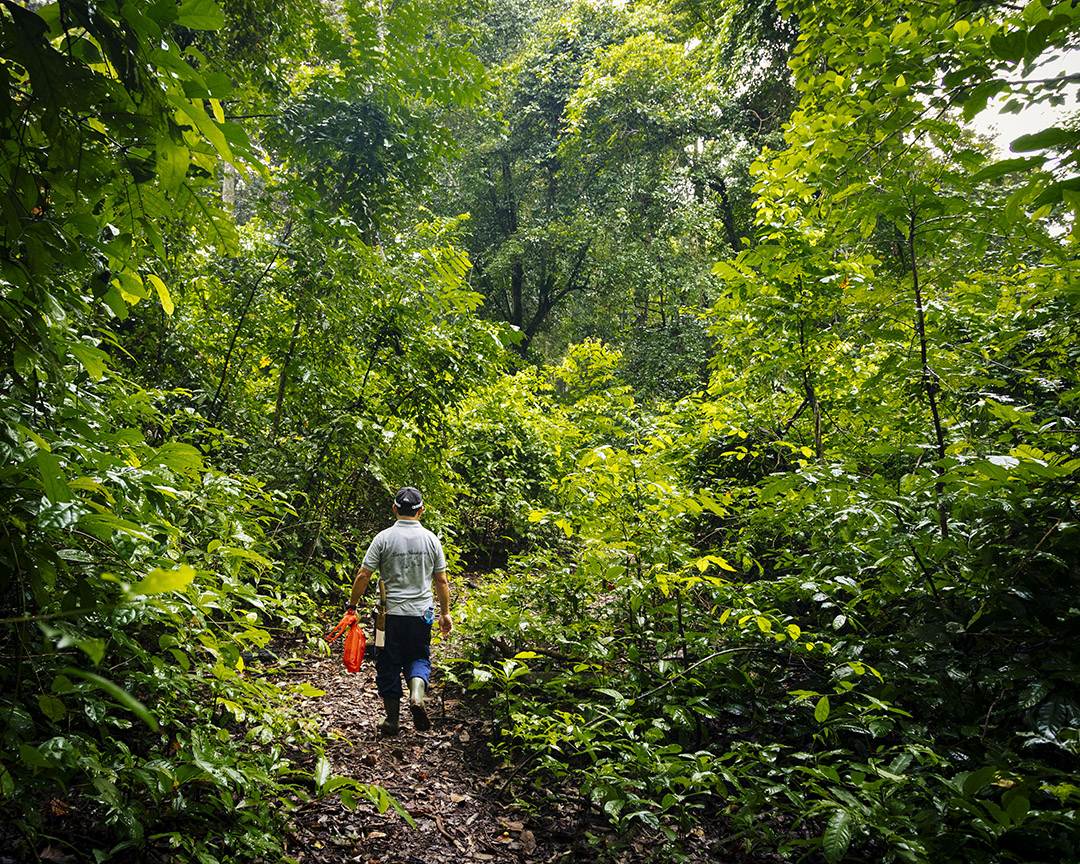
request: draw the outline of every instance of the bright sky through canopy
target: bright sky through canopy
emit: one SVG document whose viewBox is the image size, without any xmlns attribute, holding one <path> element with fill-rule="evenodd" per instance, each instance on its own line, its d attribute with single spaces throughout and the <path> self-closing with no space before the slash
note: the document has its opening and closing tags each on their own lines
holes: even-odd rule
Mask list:
<svg viewBox="0 0 1080 864">
<path fill-rule="evenodd" d="M 1073 84 L 1065 88 L 1066 101 L 1064 105 L 1058 106 L 1042 103 L 1028 106 L 1020 113 L 1000 113 L 1000 109 L 1006 102 L 1008 98 L 1000 98 L 991 103 L 988 108 L 976 117 L 973 122 L 978 131 L 991 137 L 1002 154 L 1010 153 L 1009 144 L 1018 137 L 1050 127 L 1070 113 L 1080 108 L 1080 85 Z M 1049 78 L 1064 74 L 1074 74 L 1080 72 L 1080 51 L 1070 51 L 1037 67 L 1030 77 Z"/>
</svg>

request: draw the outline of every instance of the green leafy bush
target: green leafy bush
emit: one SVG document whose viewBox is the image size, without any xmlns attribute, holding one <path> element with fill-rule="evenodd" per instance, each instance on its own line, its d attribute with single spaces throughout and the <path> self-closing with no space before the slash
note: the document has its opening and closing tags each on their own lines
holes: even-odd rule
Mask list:
<svg viewBox="0 0 1080 864">
<path fill-rule="evenodd" d="M 559 485 L 560 506 L 534 512 L 533 520 L 559 528 L 560 546 L 519 557 L 471 599 L 463 617 L 472 650 L 456 673 L 462 684 L 487 695 L 499 735 L 495 752 L 515 764 L 523 796 L 529 785 L 584 797 L 603 811 L 625 840 L 641 829 L 674 842 L 697 818 L 711 818 L 721 808 L 741 841 L 792 853 L 812 844 L 831 862 L 855 853 L 902 861 L 999 860 L 1028 848 L 1040 860 L 1053 860 L 1075 848 L 1075 695 L 1065 670 L 1075 663 L 1071 642 L 1061 639 L 1061 610 L 1068 608 L 1075 529 L 1036 514 L 1062 511 L 1060 478 L 1072 477 L 1080 463 L 1063 455 L 1015 447 L 1008 459 L 955 459 L 946 474 L 896 462 L 892 476 L 853 462 L 815 460 L 813 450 L 778 442 L 792 469 L 746 482 L 747 447 L 735 444 L 714 459 L 709 489 L 692 488 L 679 478 L 698 477 L 701 448 L 710 448 L 722 424 L 682 424 L 677 414 L 649 421 L 631 416 L 601 434 L 610 443 L 582 449 Z M 940 480 L 953 508 L 949 539 L 940 536 L 932 493 Z M 1026 536 L 1008 527 L 1019 511 L 1032 528 Z M 701 403 L 690 401 L 682 409 L 701 417 Z"/>
</svg>

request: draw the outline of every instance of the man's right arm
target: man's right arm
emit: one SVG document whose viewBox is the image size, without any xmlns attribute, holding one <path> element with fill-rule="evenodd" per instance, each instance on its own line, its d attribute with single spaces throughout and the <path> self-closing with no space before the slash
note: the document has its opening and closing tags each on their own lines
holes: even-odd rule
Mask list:
<svg viewBox="0 0 1080 864">
<path fill-rule="evenodd" d="M 361 566 L 354 580 L 348 606 L 355 609 L 359 599 L 365 592 L 370 581 L 373 571 Z"/>
</svg>

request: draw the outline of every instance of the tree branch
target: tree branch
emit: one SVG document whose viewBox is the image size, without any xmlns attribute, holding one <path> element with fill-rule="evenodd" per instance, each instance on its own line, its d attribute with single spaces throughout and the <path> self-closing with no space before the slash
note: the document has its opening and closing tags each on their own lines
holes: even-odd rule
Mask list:
<svg viewBox="0 0 1080 864">
<path fill-rule="evenodd" d="M 271 259 L 253 284 L 237 325 L 233 332 L 225 358 L 221 375 L 216 391 L 208 409 L 208 413 L 211 417 L 215 415 L 218 405 L 218 400 L 227 377 L 228 370 L 234 348 L 240 332 L 259 286 L 263 280 L 268 274 L 280 255 L 282 247 L 291 235 L 292 229 L 292 221 L 287 224 L 284 234 L 278 244 Z"/>
</svg>

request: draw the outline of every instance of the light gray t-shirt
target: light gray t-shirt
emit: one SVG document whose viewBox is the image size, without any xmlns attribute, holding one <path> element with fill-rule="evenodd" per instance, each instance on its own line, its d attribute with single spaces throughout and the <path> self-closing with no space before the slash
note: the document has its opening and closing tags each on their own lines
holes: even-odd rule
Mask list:
<svg viewBox="0 0 1080 864">
<path fill-rule="evenodd" d="M 446 570 L 445 556 L 440 542 L 436 535 L 421 525 L 419 521 L 398 519 L 394 525 L 377 534 L 364 556 L 362 567 L 373 572 L 378 571 L 386 586 L 388 614 L 415 616 L 423 616 L 432 605 L 432 576 Z"/>
</svg>

